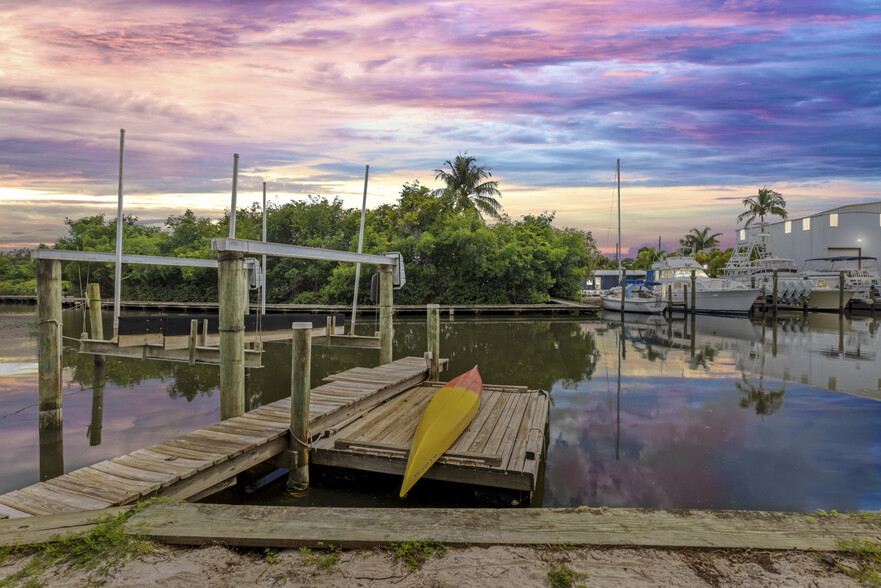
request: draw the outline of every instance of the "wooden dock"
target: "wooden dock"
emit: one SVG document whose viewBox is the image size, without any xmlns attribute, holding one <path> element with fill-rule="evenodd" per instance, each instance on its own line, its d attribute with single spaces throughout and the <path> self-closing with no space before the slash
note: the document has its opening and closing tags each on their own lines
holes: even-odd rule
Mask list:
<svg viewBox="0 0 881 588">
<path fill-rule="evenodd" d="M 484 386 L 479 410 L 471 424 L 455 443 L 425 474 L 425 478 L 534 492 L 540 464 L 543 458 L 545 433 L 548 419 L 549 399 L 547 392 L 514 386 Z M 428 403 L 442 383 L 427 382 L 398 396 L 391 401 L 374 407 L 362 417 L 337 429 L 334 436 L 320 439 L 314 444 L 310 457 L 312 463 L 369 471 L 403 475 L 415 430 Z M 351 371 L 335 376 L 341 380 L 351 377 Z"/>
<path fill-rule="evenodd" d="M 290 399 L 285 398 L 242 415 L 170 440 L 45 481 L 0 496 L 0 518 L 13 518 L 100 509 L 127 504 L 142 498 L 157 496 L 194 500 L 232 485 L 237 474 L 289 449 Z M 311 391 L 310 430 L 317 434 L 352 419 L 366 410 L 423 381 L 429 376 L 425 359 L 410 357 L 371 369 L 359 368 L 333 376 L 333 380 Z M 346 377 L 353 371 L 358 377 Z"/>
<path fill-rule="evenodd" d="M 0 519 L 78 512 L 125 505 L 146 497 L 161 496 L 183 500 L 197 500 L 235 484 L 236 475 L 262 462 L 272 460 L 290 448 L 291 399 L 285 398 L 221 423 L 0 496 Z M 373 368 L 355 368 L 324 378 L 327 383 L 310 390 L 309 430 L 312 438 L 311 462 L 378 472 L 403 474 L 409 446 L 422 411 L 441 383 L 426 381 L 429 371 L 425 358 L 409 357 Z M 543 454 L 549 402 L 547 393 L 514 386 L 485 386 L 480 409 L 470 427 L 424 477 L 457 482 L 533 492 Z"/>
</svg>

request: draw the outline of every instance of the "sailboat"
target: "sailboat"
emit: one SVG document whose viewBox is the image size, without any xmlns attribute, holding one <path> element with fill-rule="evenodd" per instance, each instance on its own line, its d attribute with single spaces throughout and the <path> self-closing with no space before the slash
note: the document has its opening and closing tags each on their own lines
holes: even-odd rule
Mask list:
<svg viewBox="0 0 881 588">
<path fill-rule="evenodd" d="M 646 314 L 661 314 L 666 307 L 666 302 L 661 295 L 652 287 L 658 284 L 644 280 L 622 280 L 621 285 L 613 288 L 600 295 L 604 309 L 612 311 Z M 620 258 L 621 242 L 620 172 L 620 158 L 617 163 L 618 223 L 618 242 L 616 250 L 616 259 L 618 263 L 619 276 L 624 276 Z"/>
</svg>

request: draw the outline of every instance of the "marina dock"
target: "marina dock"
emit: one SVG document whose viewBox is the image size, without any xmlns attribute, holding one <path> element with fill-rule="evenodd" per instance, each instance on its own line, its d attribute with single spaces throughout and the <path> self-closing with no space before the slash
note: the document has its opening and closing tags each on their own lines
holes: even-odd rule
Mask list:
<svg viewBox="0 0 881 588">
<path fill-rule="evenodd" d="M 8 493 L 0 496 L 0 518 L 16 518 L 102 509 L 123 505 L 154 496 L 195 501 L 235 484 L 237 474 L 286 452 L 290 448 L 291 398 L 285 398 L 208 427 Z M 420 411 L 440 384 L 435 382 L 424 384 L 430 372 L 425 358 L 409 357 L 373 368 L 355 368 L 325 377 L 326 383 L 311 390 L 309 412 L 313 464 L 327 463 L 381 472 L 403 472 L 406 453 Z M 543 457 L 548 408 L 548 394 L 519 387 L 487 387 L 482 407 L 472 425 L 427 477 L 468 483 L 533 491 L 539 463 Z"/>
</svg>

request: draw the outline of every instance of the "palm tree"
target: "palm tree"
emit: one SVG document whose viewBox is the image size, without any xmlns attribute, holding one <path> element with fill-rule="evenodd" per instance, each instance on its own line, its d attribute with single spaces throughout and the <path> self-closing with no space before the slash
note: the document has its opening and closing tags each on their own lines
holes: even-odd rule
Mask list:
<svg viewBox="0 0 881 588">
<path fill-rule="evenodd" d="M 488 167 L 476 165 L 476 158 L 466 153 L 457 155 L 453 161 L 448 160 L 443 163 L 450 169 L 436 169 L 436 179 L 442 179 L 447 186 L 434 191 L 435 196 L 446 196 L 452 198 L 455 209 L 462 210 L 475 209 L 480 213 L 494 219 L 498 219 L 501 205 L 495 198 L 501 196 L 496 181 L 483 181 L 493 176 Z"/>
<path fill-rule="evenodd" d="M 762 225 L 764 222 L 765 216 L 776 215 L 784 219 L 788 216 L 785 209 L 786 203 L 779 192 L 764 187 L 758 190 L 758 196 L 744 199 L 742 203 L 748 210 L 739 215 L 737 219 L 738 222 L 746 220 L 745 226 L 749 226 L 758 216 Z"/>
<path fill-rule="evenodd" d="M 717 237 L 721 237 L 722 233 L 717 233 L 709 234 L 710 228 L 706 227 L 702 230 L 693 227 L 690 232 L 682 239 L 679 240 L 683 248 L 691 249 L 693 254 L 695 254 L 717 247 L 719 243 Z"/>
</svg>

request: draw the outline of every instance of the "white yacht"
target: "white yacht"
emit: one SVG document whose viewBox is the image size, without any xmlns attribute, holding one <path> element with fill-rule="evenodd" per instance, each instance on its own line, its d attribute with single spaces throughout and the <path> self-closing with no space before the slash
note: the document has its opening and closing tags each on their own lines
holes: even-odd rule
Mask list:
<svg viewBox="0 0 881 588">
<path fill-rule="evenodd" d="M 841 272 L 844 272 L 845 304 L 852 298 L 866 304 L 872 305 L 879 280 L 875 267 L 876 258 L 864 256 L 838 256 L 823 258 L 813 258 L 806 260 L 802 271 L 813 280 L 817 281 L 824 280 L 837 294 L 840 282 Z M 836 297 L 835 308 L 838 308 L 838 301 Z"/>
<path fill-rule="evenodd" d="M 712 278 L 707 275 L 702 267 L 694 258 L 675 255 L 653 264 L 650 279 L 660 284 L 657 288 L 663 296 L 667 297 L 668 287 L 672 287 L 672 302 L 681 308 L 684 301 L 691 309 L 691 291 L 686 301 L 684 297 L 684 287 L 691 289 L 691 275 L 693 270 L 695 276 L 694 309 L 698 312 L 728 314 L 747 314 L 761 292 L 755 288 L 750 288 L 742 283 L 731 278 Z"/>
</svg>

